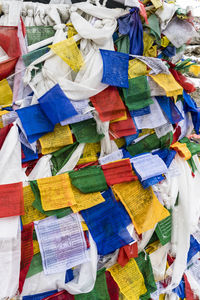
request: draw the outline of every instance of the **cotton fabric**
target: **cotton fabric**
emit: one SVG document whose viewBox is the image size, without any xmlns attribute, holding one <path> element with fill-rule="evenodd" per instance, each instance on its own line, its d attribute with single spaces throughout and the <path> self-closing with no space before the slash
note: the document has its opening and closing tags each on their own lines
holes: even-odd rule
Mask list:
<svg viewBox="0 0 200 300">
<path fill-rule="evenodd" d="M 138 55 L 142 55 L 143 53 L 143 30 L 141 20 L 139 14 L 139 7 L 135 7 L 131 9 L 130 10 L 129 14 L 119 18 L 118 20 L 119 28 L 119 32 L 124 35 L 124 34 L 128 34 L 129 35 L 130 45 L 129 53 L 132 54 Z"/>
<path fill-rule="evenodd" d="M 142 274 L 143 274 L 145 285 L 147 289 L 147 293 L 146 293 L 140 297 L 143 299 L 147 299 L 150 297 L 150 293 L 153 293 L 157 288 L 153 275 L 153 272 L 150 259 L 148 255 L 143 252 L 138 255 L 138 256 L 135 260 Z"/>
<path fill-rule="evenodd" d="M 41 272 L 42 270 L 43 272 L 42 260 L 40 252 L 36 254 L 35 254 L 32 259 L 31 262 L 28 272 L 26 276 L 26 278 L 32 277 L 33 276 Z"/>
<path fill-rule="evenodd" d="M 159 222 L 158 223 L 155 230 L 156 234 L 158 237 L 162 245 L 164 245 L 171 241 L 172 220 L 172 216 L 170 212 L 170 215 L 166 218 Z"/>
<path fill-rule="evenodd" d="M 41 109 L 53 125 L 55 125 L 59 123 L 67 118 L 77 115 L 77 113 L 70 101 L 65 95 L 64 93 L 58 84 L 57 84 L 41 97 L 38 100 Z"/>
<path fill-rule="evenodd" d="M 95 285 L 93 290 L 89 293 L 85 294 L 75 295 L 75 300 L 84 299 L 82 300 L 92 299 L 96 299 L 96 298 L 104 300 L 108 300 L 110 299 L 107 288 L 106 282 L 105 269 L 102 269 L 97 272 L 97 277 Z"/>
<path fill-rule="evenodd" d="M 157 138 L 156 134 L 152 134 L 145 137 L 141 140 L 134 144 L 127 146 L 127 149 L 132 156 L 134 156 L 140 153 L 142 153 L 156 149 L 160 148 L 162 149 L 166 147 L 167 148 L 169 147 L 172 142 L 172 138 L 173 138 L 172 132 L 168 133 L 159 139 Z"/>
<path fill-rule="evenodd" d="M 28 140 L 31 144 L 37 140 L 46 133 L 51 132 L 54 130 L 54 126 L 45 115 L 42 111 L 39 104 L 35 104 L 37 105 L 34 105 L 17 110 L 18 115 L 20 119 L 26 134 Z"/>
<path fill-rule="evenodd" d="M 60 209 L 68 206 L 72 206 L 75 202 L 73 191 L 72 191 L 70 179 L 68 174 L 64 174 L 58 175 L 56 176 L 39 179 L 37 181 L 38 186 L 40 193 L 41 198 L 42 206 L 45 211 L 47 210 L 51 210 Z"/>
<path fill-rule="evenodd" d="M 136 134 L 136 127 L 133 120 L 128 112 L 127 113 L 127 119 L 122 121 L 118 121 L 110 124 L 109 129 L 110 137 L 113 141 L 113 139 L 117 139 L 124 136 L 128 136 L 134 134 Z"/>
<path fill-rule="evenodd" d="M 145 115 L 146 116 L 136 116 L 135 115 L 134 120 L 138 129 L 141 129 L 150 128 L 150 129 L 159 127 L 164 125 L 168 122 L 167 121 L 156 99 L 154 98 L 152 98 L 153 103 L 149 105 L 150 111 L 150 113 Z"/>
<path fill-rule="evenodd" d="M 117 283 L 119 287 L 122 294 L 128 299 L 137 299 L 143 294 L 147 291 L 144 283 L 144 279 L 139 269 L 135 260 L 131 259 L 123 268 L 118 264 L 117 264 L 107 270 L 111 273 L 111 274 L 114 279 Z M 134 292 L 134 297 L 133 294 L 133 290 Z M 127 283 L 127 279 L 128 277 L 128 281 Z"/>
<path fill-rule="evenodd" d="M 90 120 L 85 120 L 85 121 L 72 124 L 71 123 L 71 128 L 76 138 L 79 143 L 91 143 L 98 142 L 105 136 L 102 134 L 97 133 L 97 125 L 94 119 L 88 119 Z"/>
<path fill-rule="evenodd" d="M 1 209 L 0 216 L 1 218 L 6 217 L 23 215 L 24 213 L 24 201 L 23 196 L 22 183 L 20 182 L 18 183 L 8 184 L 4 185 L 0 184 L 0 192 L 1 190 L 0 197 L 0 201 Z"/>
<path fill-rule="evenodd" d="M 41 145 L 42 151 L 41 149 L 42 154 L 46 154 L 50 153 L 55 152 L 63 147 L 68 145 L 73 144 L 73 139 L 71 131 L 68 125 L 64 126 L 59 125 L 61 124 L 56 124 L 54 128 L 54 131 L 46 134 L 42 136 L 39 140 Z"/>
<path fill-rule="evenodd" d="M 0 80 L 4 79 L 12 73 L 14 69 L 18 59 L 21 54 L 21 53 L 18 36 L 17 35 L 17 27 L 15 26 L 0 26 L 0 47 L 4 50 L 8 57 L 8 59 L 2 62 L 0 62 Z"/>
<path fill-rule="evenodd" d="M 87 167 L 79 170 L 70 172 L 69 174 L 71 181 L 71 183 L 83 193 L 87 193 L 103 191 L 107 189 L 107 185 L 105 177 L 103 172 L 101 168 L 97 166 L 90 166 L 92 167 Z"/>
<path fill-rule="evenodd" d="M 33 244 L 32 240 L 33 230 L 33 223 L 26 224 L 23 228 L 21 239 L 21 261 L 20 268 L 19 287 L 19 291 L 21 294 L 23 287 L 26 276 L 27 273 L 29 269 L 33 255 Z"/>
<path fill-rule="evenodd" d="M 54 36 L 55 32 L 54 28 L 51 26 L 26 26 L 26 31 L 28 44 L 29 46 L 33 44 L 37 43 L 43 40 L 51 37 Z"/>
<path fill-rule="evenodd" d="M 24 208 L 25 212 L 23 216 L 22 217 L 22 221 L 23 225 L 25 225 L 37 220 L 39 220 L 45 218 L 45 215 L 44 215 L 39 211 L 32 206 L 32 202 L 33 203 L 35 199 L 34 194 L 30 186 L 26 186 L 24 187 L 23 188 Z"/>
<path fill-rule="evenodd" d="M 81 213 L 95 241 L 97 245 L 98 254 L 105 255 L 112 252 L 118 248 L 128 244 L 133 241 L 131 237 L 126 229 L 124 225 L 124 221 L 121 212 L 122 210 L 116 201 L 111 191 L 109 190 L 102 194 L 102 195 L 106 201 L 98 205 L 98 210 L 94 207 L 81 211 Z"/>
<path fill-rule="evenodd" d="M 100 93 L 90 98 L 90 100 L 97 111 L 98 111 L 100 119 L 103 122 L 117 119 L 123 116 L 126 109 L 120 97 L 116 87 L 111 86 L 106 89 Z"/>
<path fill-rule="evenodd" d="M 133 166 L 137 173 L 140 177 L 142 181 L 150 178 L 156 176 L 166 173 L 167 173 L 167 168 L 165 164 L 161 158 L 157 155 L 153 155 L 149 153 L 147 154 L 143 154 L 130 159 L 132 164 L 133 162 Z"/>
<path fill-rule="evenodd" d="M 63 126 L 69 124 L 77 123 L 85 120 L 92 119 L 93 117 L 92 113 L 90 112 L 91 108 L 88 103 L 90 101 L 86 100 L 82 100 L 78 101 L 71 101 L 71 103 L 73 106 L 77 113 L 77 114 L 62 121 L 59 123 Z"/>
<path fill-rule="evenodd" d="M 72 185 L 72 189 L 74 196 L 74 198 L 76 203 L 75 204 L 71 206 L 72 211 L 75 213 L 79 211 L 84 210 L 97 205 L 105 201 L 100 192 L 89 193 L 87 194 L 81 193 L 78 189 L 73 186 Z"/>
<path fill-rule="evenodd" d="M 37 235 L 41 253 L 44 272 L 48 274 L 58 273 L 85 262 L 89 259 L 88 258 L 86 251 L 87 248 L 83 233 L 78 216 L 75 213 L 60 219 L 56 219 L 56 217 L 52 217 L 39 221 L 35 223 L 35 227 Z M 54 251 L 58 254 L 55 256 Z M 65 224 L 65 226 L 61 226 L 61 224 Z M 64 238 L 64 244 L 62 243 Z"/>
<path fill-rule="evenodd" d="M 69 160 L 73 153 L 76 149 L 78 147 L 78 143 L 74 143 L 67 146 L 63 147 L 59 150 L 55 151 L 57 152 L 52 153 L 51 161 L 53 165 L 52 170 L 52 175 L 56 175 L 62 168 Z"/>
<path fill-rule="evenodd" d="M 181 113 L 177 107 L 169 97 L 161 96 L 156 98 L 159 104 L 167 118 L 170 123 L 173 124 L 179 123 L 182 119 L 183 121 L 183 117 Z"/>
<path fill-rule="evenodd" d="M 32 206 L 38 210 L 43 214 L 47 216 L 52 216 L 56 215 L 59 219 L 59 217 L 63 217 L 71 213 L 73 211 L 70 208 L 70 207 L 53 210 L 45 211 L 42 207 L 40 192 L 39 187 L 38 189 L 37 181 L 31 181 L 30 183 L 32 191 L 33 191 L 35 198 L 34 203 L 33 201 Z"/>
<path fill-rule="evenodd" d="M 2 97 L 1 95 L 0 105 L 10 105 L 12 102 L 12 95 L 13 97 L 12 91 L 7 80 L 5 79 L 4 79 L 0 81 L 0 90 Z"/>
<path fill-rule="evenodd" d="M 72 37 L 65 40 L 54 44 L 49 47 L 62 59 L 71 67 L 73 71 L 77 72 L 84 66 L 84 62 L 82 54 L 78 47 L 77 48 L 76 42 L 73 37 Z"/>
<path fill-rule="evenodd" d="M 154 75 L 150 75 L 153 80 L 165 90 L 166 94 L 166 96 L 170 97 L 174 96 L 181 95 L 183 91 L 182 87 L 179 85 L 172 75 L 173 74 L 165 74 L 159 73 L 161 74 Z"/>
<path fill-rule="evenodd" d="M 144 189 L 138 181 L 134 181 L 130 183 L 121 183 L 113 186 L 113 190 L 117 195 L 125 207 L 131 219 L 138 234 L 140 234 L 148 230 L 153 228 L 157 223 L 168 216 L 169 212 L 162 206 L 153 192 L 151 187 L 146 189 Z M 145 214 L 151 215 L 151 218 L 145 218 Z M 135 196 L 137 193 L 137 198 L 132 195 L 133 190 Z M 140 204 L 137 203 L 139 198 Z"/>
<path fill-rule="evenodd" d="M 123 89 L 124 97 L 125 102 L 129 110 L 135 110 L 143 108 L 153 103 L 153 100 L 151 99 L 150 90 L 146 76 L 137 76 L 137 77 L 129 79 L 129 88 L 127 89 Z"/>
<path fill-rule="evenodd" d="M 106 179 L 106 181 L 109 186 L 115 184 L 123 182 L 128 182 L 133 180 L 137 180 L 137 176 L 135 176 L 132 169 L 131 164 L 129 159 L 123 159 L 125 160 L 121 160 L 114 162 L 109 163 L 101 166 L 104 173 L 104 175 Z"/>
<path fill-rule="evenodd" d="M 38 294 L 26 296 L 23 296 L 23 299 L 26 300 L 41 300 L 45 298 L 43 297 L 47 297 L 54 294 L 56 291 L 57 290 L 53 290 L 53 291 L 46 292 Z"/>
<path fill-rule="evenodd" d="M 129 87 L 128 78 L 128 64 L 129 58 L 128 54 L 112 51 L 105 50 L 100 48 L 100 52 L 103 60 L 103 73 L 102 82 L 109 85 L 114 86 L 120 87 L 127 88 Z"/>
</svg>

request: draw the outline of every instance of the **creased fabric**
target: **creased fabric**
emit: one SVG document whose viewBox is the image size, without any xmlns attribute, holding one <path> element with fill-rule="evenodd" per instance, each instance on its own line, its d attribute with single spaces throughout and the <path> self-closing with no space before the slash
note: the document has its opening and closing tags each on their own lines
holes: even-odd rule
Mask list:
<svg viewBox="0 0 200 300">
<path fill-rule="evenodd" d="M 17 183 L 2 185 L 0 185 L 0 203 L 1 209 L 0 216 L 1 218 L 6 217 L 23 215 L 24 213 L 24 202 L 23 195 L 22 182 L 18 183 Z"/>
<path fill-rule="evenodd" d="M 125 160 L 120 160 L 115 162 L 111 162 L 107 164 L 104 164 L 101 166 L 104 173 L 104 175 L 106 179 L 106 181 L 109 186 L 115 184 L 123 182 L 128 182 L 133 180 L 137 180 L 137 176 L 135 176 L 132 169 L 131 164 L 129 159 L 123 159 Z"/>
<path fill-rule="evenodd" d="M 145 286 L 144 279 L 141 272 L 140 271 L 135 260 L 131 259 L 126 265 L 127 266 L 122 267 L 118 264 L 117 264 L 107 270 L 111 273 L 111 274 L 114 279 L 117 283 L 122 294 L 128 299 L 137 299 L 147 291 Z M 134 290 L 134 294 L 132 294 L 133 292 Z"/>
<path fill-rule="evenodd" d="M 143 188 L 139 181 L 135 181 L 127 183 L 121 183 L 113 186 L 113 190 L 117 195 L 129 214 L 131 219 L 138 234 L 140 234 L 148 230 L 153 228 L 158 222 L 167 217 L 169 213 L 161 204 L 158 200 L 151 187 L 146 189 Z M 152 217 L 147 217 L 147 215 L 150 216 Z"/>
<path fill-rule="evenodd" d="M 125 120 L 119 121 L 112 123 L 110 123 L 109 130 L 110 137 L 113 141 L 113 139 L 117 139 L 124 136 L 128 136 L 131 135 L 136 134 L 136 127 L 132 118 L 131 119 L 131 115 L 127 112 L 127 119 Z"/>
<path fill-rule="evenodd" d="M 87 248 L 83 233 L 78 216 L 75 214 L 71 214 L 61 219 L 57 219 L 53 216 L 43 220 L 35 222 L 35 227 L 42 257 L 43 267 L 45 274 L 50 274 L 62 272 L 70 268 L 85 262 L 89 259 L 86 250 Z"/>
<path fill-rule="evenodd" d="M 25 225 L 37 220 L 39 220 L 45 218 L 45 215 L 44 215 L 39 211 L 32 206 L 32 202 L 33 203 L 35 199 L 34 194 L 30 186 L 26 186 L 23 188 L 24 206 L 25 213 L 22 217 L 22 221 L 23 225 Z"/>
<path fill-rule="evenodd" d="M 133 158 L 131 158 L 131 163 L 133 163 L 133 166 L 142 181 L 150 178 L 156 176 L 166 173 L 167 173 L 167 168 L 165 164 L 161 158 L 157 155 L 153 155 L 149 153 L 145 154 L 143 154 L 136 156 Z"/>
<path fill-rule="evenodd" d="M 171 124 L 174 124 L 179 122 L 184 119 L 181 113 L 177 107 L 170 98 L 163 96 L 159 96 L 161 97 L 156 97 L 157 100 L 160 106 Z"/>
<path fill-rule="evenodd" d="M 143 54 L 143 30 L 141 20 L 139 14 L 139 7 L 135 7 L 131 9 L 130 10 L 129 14 L 119 18 L 118 20 L 119 28 L 119 32 L 124 35 L 128 34 L 130 42 L 130 47 L 129 52 L 130 54 L 141 55 Z"/>
<path fill-rule="evenodd" d="M 79 170 L 70 172 L 69 174 L 71 181 L 71 183 L 83 193 L 89 193 L 94 192 L 103 191 L 107 189 L 107 185 L 106 180 L 104 174 L 102 170 L 99 166 L 90 166 L 92 167 L 87 167 Z"/>
<path fill-rule="evenodd" d="M 107 288 L 106 280 L 105 269 L 102 269 L 97 272 L 97 276 L 94 288 L 93 289 L 90 293 L 84 294 L 75 295 L 75 300 L 80 300 L 78 299 L 85 300 L 94 299 L 98 298 L 100 300 L 108 300 L 110 299 Z"/>
<path fill-rule="evenodd" d="M 127 88 L 129 87 L 128 78 L 128 64 L 129 58 L 128 54 L 112 51 L 108 50 L 100 49 L 103 61 L 103 75 L 102 82 L 109 85 L 114 86 L 120 87 Z"/>
<path fill-rule="evenodd" d="M 98 111 L 100 120 L 104 122 L 106 121 L 113 120 L 117 119 L 123 116 L 126 109 L 124 105 L 116 88 L 111 86 L 106 89 L 100 93 L 92 97 L 90 97 L 90 100 L 97 111 Z"/>
<path fill-rule="evenodd" d="M 45 211 L 42 207 L 41 197 L 39 187 L 38 189 L 37 181 L 31 181 L 30 184 L 32 190 L 34 194 L 35 199 L 32 204 L 32 206 L 46 216 L 57 216 L 58 218 L 63 217 L 71 213 L 73 211 L 69 208 L 71 207 L 61 208 L 62 209 L 49 210 Z M 59 195 L 58 194 L 58 198 L 63 197 L 63 194 Z M 43 187 L 43 188 L 45 192 L 45 187 Z M 50 204 L 51 206 L 51 203 Z"/>
<path fill-rule="evenodd" d="M 35 104 L 37 105 L 34 105 L 17 110 L 17 112 L 21 121 L 29 142 L 32 143 L 39 139 L 40 137 L 46 133 L 50 132 L 54 130 L 54 126 L 49 120 L 43 113 L 41 109 L 39 104 Z"/>
<path fill-rule="evenodd" d="M 93 118 L 91 119 L 80 122 L 72 124 L 71 125 L 72 130 L 75 136 L 77 141 L 80 143 L 91 143 L 98 142 L 105 136 L 102 134 L 97 133 L 97 125 L 94 119 Z"/>
<path fill-rule="evenodd" d="M 62 148 L 63 150 L 63 146 L 67 146 L 68 145 L 73 144 L 73 139 L 71 131 L 68 125 L 64 126 L 59 125 L 61 124 L 56 124 L 53 132 L 50 132 L 42 136 L 39 140 L 42 150 L 41 149 L 42 154 L 47 154 L 52 153 Z"/>
<path fill-rule="evenodd" d="M 153 103 L 153 101 L 151 98 L 150 92 L 150 88 L 146 76 L 140 76 L 133 78 L 129 79 L 129 88 L 127 89 L 123 89 L 124 97 L 125 102 L 129 110 L 135 110 L 143 108 Z"/>
<path fill-rule="evenodd" d="M 121 209 L 110 190 L 108 190 L 102 194 L 105 200 L 106 201 L 100 204 L 96 207 L 81 211 L 81 213 L 97 245 L 98 253 L 104 255 L 112 252 L 118 248 L 128 244 L 133 241 L 131 237 L 125 227 L 123 219 L 121 213 Z"/>
<path fill-rule="evenodd" d="M 67 118 L 77 115 L 77 113 L 73 106 L 62 90 L 58 84 L 57 84 L 41 97 L 38 100 L 38 101 L 43 112 L 51 122 L 54 125 L 58 123 L 59 123 Z"/>
<path fill-rule="evenodd" d="M 75 204 L 75 201 L 71 185 L 70 179 L 68 174 L 66 173 L 67 174 L 62 174 L 55 176 L 39 179 L 37 181 L 38 186 L 40 193 L 42 206 L 45 211 L 49 210 L 53 210 L 63 208 Z"/>
<path fill-rule="evenodd" d="M 27 273 L 29 269 L 33 255 L 33 242 L 32 240 L 34 223 L 30 223 L 28 224 L 23 226 L 23 229 L 21 237 L 21 261 L 20 268 L 19 287 L 19 291 L 21 294 L 23 287 L 26 276 Z"/>
</svg>

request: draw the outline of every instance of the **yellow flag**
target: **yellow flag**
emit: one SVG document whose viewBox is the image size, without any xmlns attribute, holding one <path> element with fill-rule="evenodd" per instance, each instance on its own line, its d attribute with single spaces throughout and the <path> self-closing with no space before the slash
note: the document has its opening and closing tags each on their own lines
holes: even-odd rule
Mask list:
<svg viewBox="0 0 200 300">
<path fill-rule="evenodd" d="M 163 88 L 166 93 L 167 96 L 170 97 L 174 96 L 176 97 L 178 95 L 182 95 L 183 91 L 183 88 L 180 86 L 171 73 L 169 74 L 159 73 L 161 74 L 154 75 L 150 75 L 153 80 L 160 86 Z"/>
<path fill-rule="evenodd" d="M 144 75 L 147 75 L 148 73 L 146 64 L 145 64 L 139 60 L 135 59 L 131 60 L 129 60 L 128 77 L 129 79 Z"/>
<path fill-rule="evenodd" d="M 79 164 L 77 165 L 87 163 L 89 162 L 93 162 L 98 160 L 97 153 L 100 152 L 100 143 L 87 143 L 85 147 L 84 148 L 83 154 L 81 158 L 79 160 L 77 164 Z"/>
<path fill-rule="evenodd" d="M 12 100 L 13 96 L 12 91 L 9 85 L 7 80 L 5 79 L 4 79 L 0 81 L 0 105 L 3 106 L 7 106 L 11 104 L 12 104 Z"/>
<path fill-rule="evenodd" d="M 40 252 L 39 244 L 37 240 L 33 240 L 33 249 L 34 255 Z"/>
<path fill-rule="evenodd" d="M 147 248 L 145 248 L 146 253 L 150 254 L 156 251 L 160 246 L 160 241 L 158 240 L 148 245 Z"/>
<path fill-rule="evenodd" d="M 140 234 L 151 229 L 160 221 L 170 215 L 169 214 L 168 210 L 164 208 L 157 198 L 153 191 L 152 187 L 144 189 L 139 181 L 133 181 L 131 182 L 117 184 L 113 186 L 113 190 L 125 207 L 130 216 L 131 219 L 138 234 Z"/>
<path fill-rule="evenodd" d="M 170 42 L 170 40 L 165 36 L 164 35 L 161 39 L 161 46 L 163 47 L 167 47 Z"/>
<path fill-rule="evenodd" d="M 25 214 L 21 216 L 23 225 L 29 224 L 30 223 L 34 221 L 40 220 L 45 218 L 46 216 L 43 214 L 38 210 L 32 206 L 32 204 L 35 199 L 34 194 L 30 186 L 27 186 L 23 187 L 23 192 L 24 204 Z"/>
<path fill-rule="evenodd" d="M 74 27 L 72 23 L 67 23 L 66 25 L 68 29 L 67 34 L 68 38 L 70 38 L 77 34 L 78 33 Z"/>
<path fill-rule="evenodd" d="M 127 118 L 127 114 L 125 110 L 124 112 L 124 115 L 116 119 L 110 121 L 110 123 L 119 122 L 120 121 L 127 120 L 128 116 Z"/>
<path fill-rule="evenodd" d="M 126 142 L 125 143 L 125 138 L 118 138 L 120 139 L 115 139 L 114 141 L 116 144 L 118 148 L 120 148 L 124 146 Z"/>
<path fill-rule="evenodd" d="M 44 211 L 54 210 L 63 208 L 71 206 L 75 204 L 76 204 L 73 193 L 70 179 L 68 173 L 58 175 L 37 180 L 39 190 L 40 190 L 41 201 Z"/>
<path fill-rule="evenodd" d="M 71 131 L 68 125 L 62 126 L 60 124 L 56 124 L 53 132 L 50 132 L 46 134 L 39 139 L 41 145 L 42 151 L 41 149 L 42 154 L 46 154 L 54 152 L 67 145 L 72 144 L 73 144 L 73 139 Z"/>
<path fill-rule="evenodd" d="M 151 134 L 155 133 L 155 130 L 153 129 L 142 129 L 140 133 L 139 132 L 139 137 L 140 137 L 147 134 Z"/>
<path fill-rule="evenodd" d="M 116 282 L 119 287 L 121 293 L 125 296 L 127 300 L 139 300 L 139 297 L 147 292 L 145 285 L 143 276 L 139 269 L 138 265 L 134 259 L 130 259 L 128 263 L 123 267 L 122 267 L 118 264 L 116 264 L 108 269 L 107 269 L 111 274 L 113 278 Z"/>
<path fill-rule="evenodd" d="M 77 188 L 72 185 L 72 189 L 74 196 L 76 204 L 71 206 L 71 208 L 73 211 L 75 213 L 85 209 L 87 209 L 101 203 L 105 201 L 100 192 L 97 192 L 85 194 L 80 192 Z"/>
<path fill-rule="evenodd" d="M 196 76 L 198 76 L 200 73 L 200 65 L 192 65 L 189 69 L 190 73 L 191 72 Z"/>
<path fill-rule="evenodd" d="M 144 45 L 143 56 L 152 57 L 157 57 L 157 45 L 153 45 L 155 38 L 154 38 L 150 35 L 145 32 L 143 32 L 143 43 Z"/>
<path fill-rule="evenodd" d="M 49 46 L 53 51 L 56 54 L 62 59 L 70 66 L 73 71 L 77 72 L 82 68 L 84 64 L 84 60 L 82 54 L 77 45 L 73 37 L 70 37 L 70 38 Z"/>
<path fill-rule="evenodd" d="M 187 147 L 186 143 L 183 143 L 177 142 L 173 144 L 169 147 L 172 149 L 176 151 L 180 156 L 186 160 L 190 159 L 192 155 L 191 154 L 191 153 Z"/>
<path fill-rule="evenodd" d="M 151 0 L 152 3 L 156 9 L 158 9 L 164 6 L 163 5 L 163 4 L 161 0 Z"/>
</svg>

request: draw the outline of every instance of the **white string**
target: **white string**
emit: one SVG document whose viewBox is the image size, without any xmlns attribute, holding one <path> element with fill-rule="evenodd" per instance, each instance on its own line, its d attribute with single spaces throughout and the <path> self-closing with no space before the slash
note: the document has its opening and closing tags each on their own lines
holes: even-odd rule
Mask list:
<svg viewBox="0 0 200 300">
<path fill-rule="evenodd" d="M 24 68 L 10 75 L 6 78 L 7 80 L 10 79 L 17 74 L 22 72 L 23 71 L 27 69 L 27 68 L 28 67 Z"/>
</svg>

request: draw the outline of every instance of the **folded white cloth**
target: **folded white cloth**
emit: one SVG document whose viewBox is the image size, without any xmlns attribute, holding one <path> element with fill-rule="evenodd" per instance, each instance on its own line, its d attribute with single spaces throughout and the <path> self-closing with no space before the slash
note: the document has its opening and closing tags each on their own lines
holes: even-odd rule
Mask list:
<svg viewBox="0 0 200 300">
<path fill-rule="evenodd" d="M 167 173 L 167 167 L 161 158 L 157 155 L 153 155 L 150 153 L 146 153 L 148 154 L 144 154 L 131 158 L 131 160 L 130 160 L 134 167 L 136 171 L 140 176 L 142 181 L 152 177 L 157 176 L 162 174 Z"/>
<path fill-rule="evenodd" d="M 157 98 L 152 98 L 154 102 L 154 103 L 150 105 L 150 112 L 151 113 L 140 116 L 134 117 L 135 122 L 138 129 L 143 129 L 147 128 L 152 129 L 163 125 L 167 123 L 167 119 L 165 117 L 161 108 L 156 99 Z"/>
</svg>

